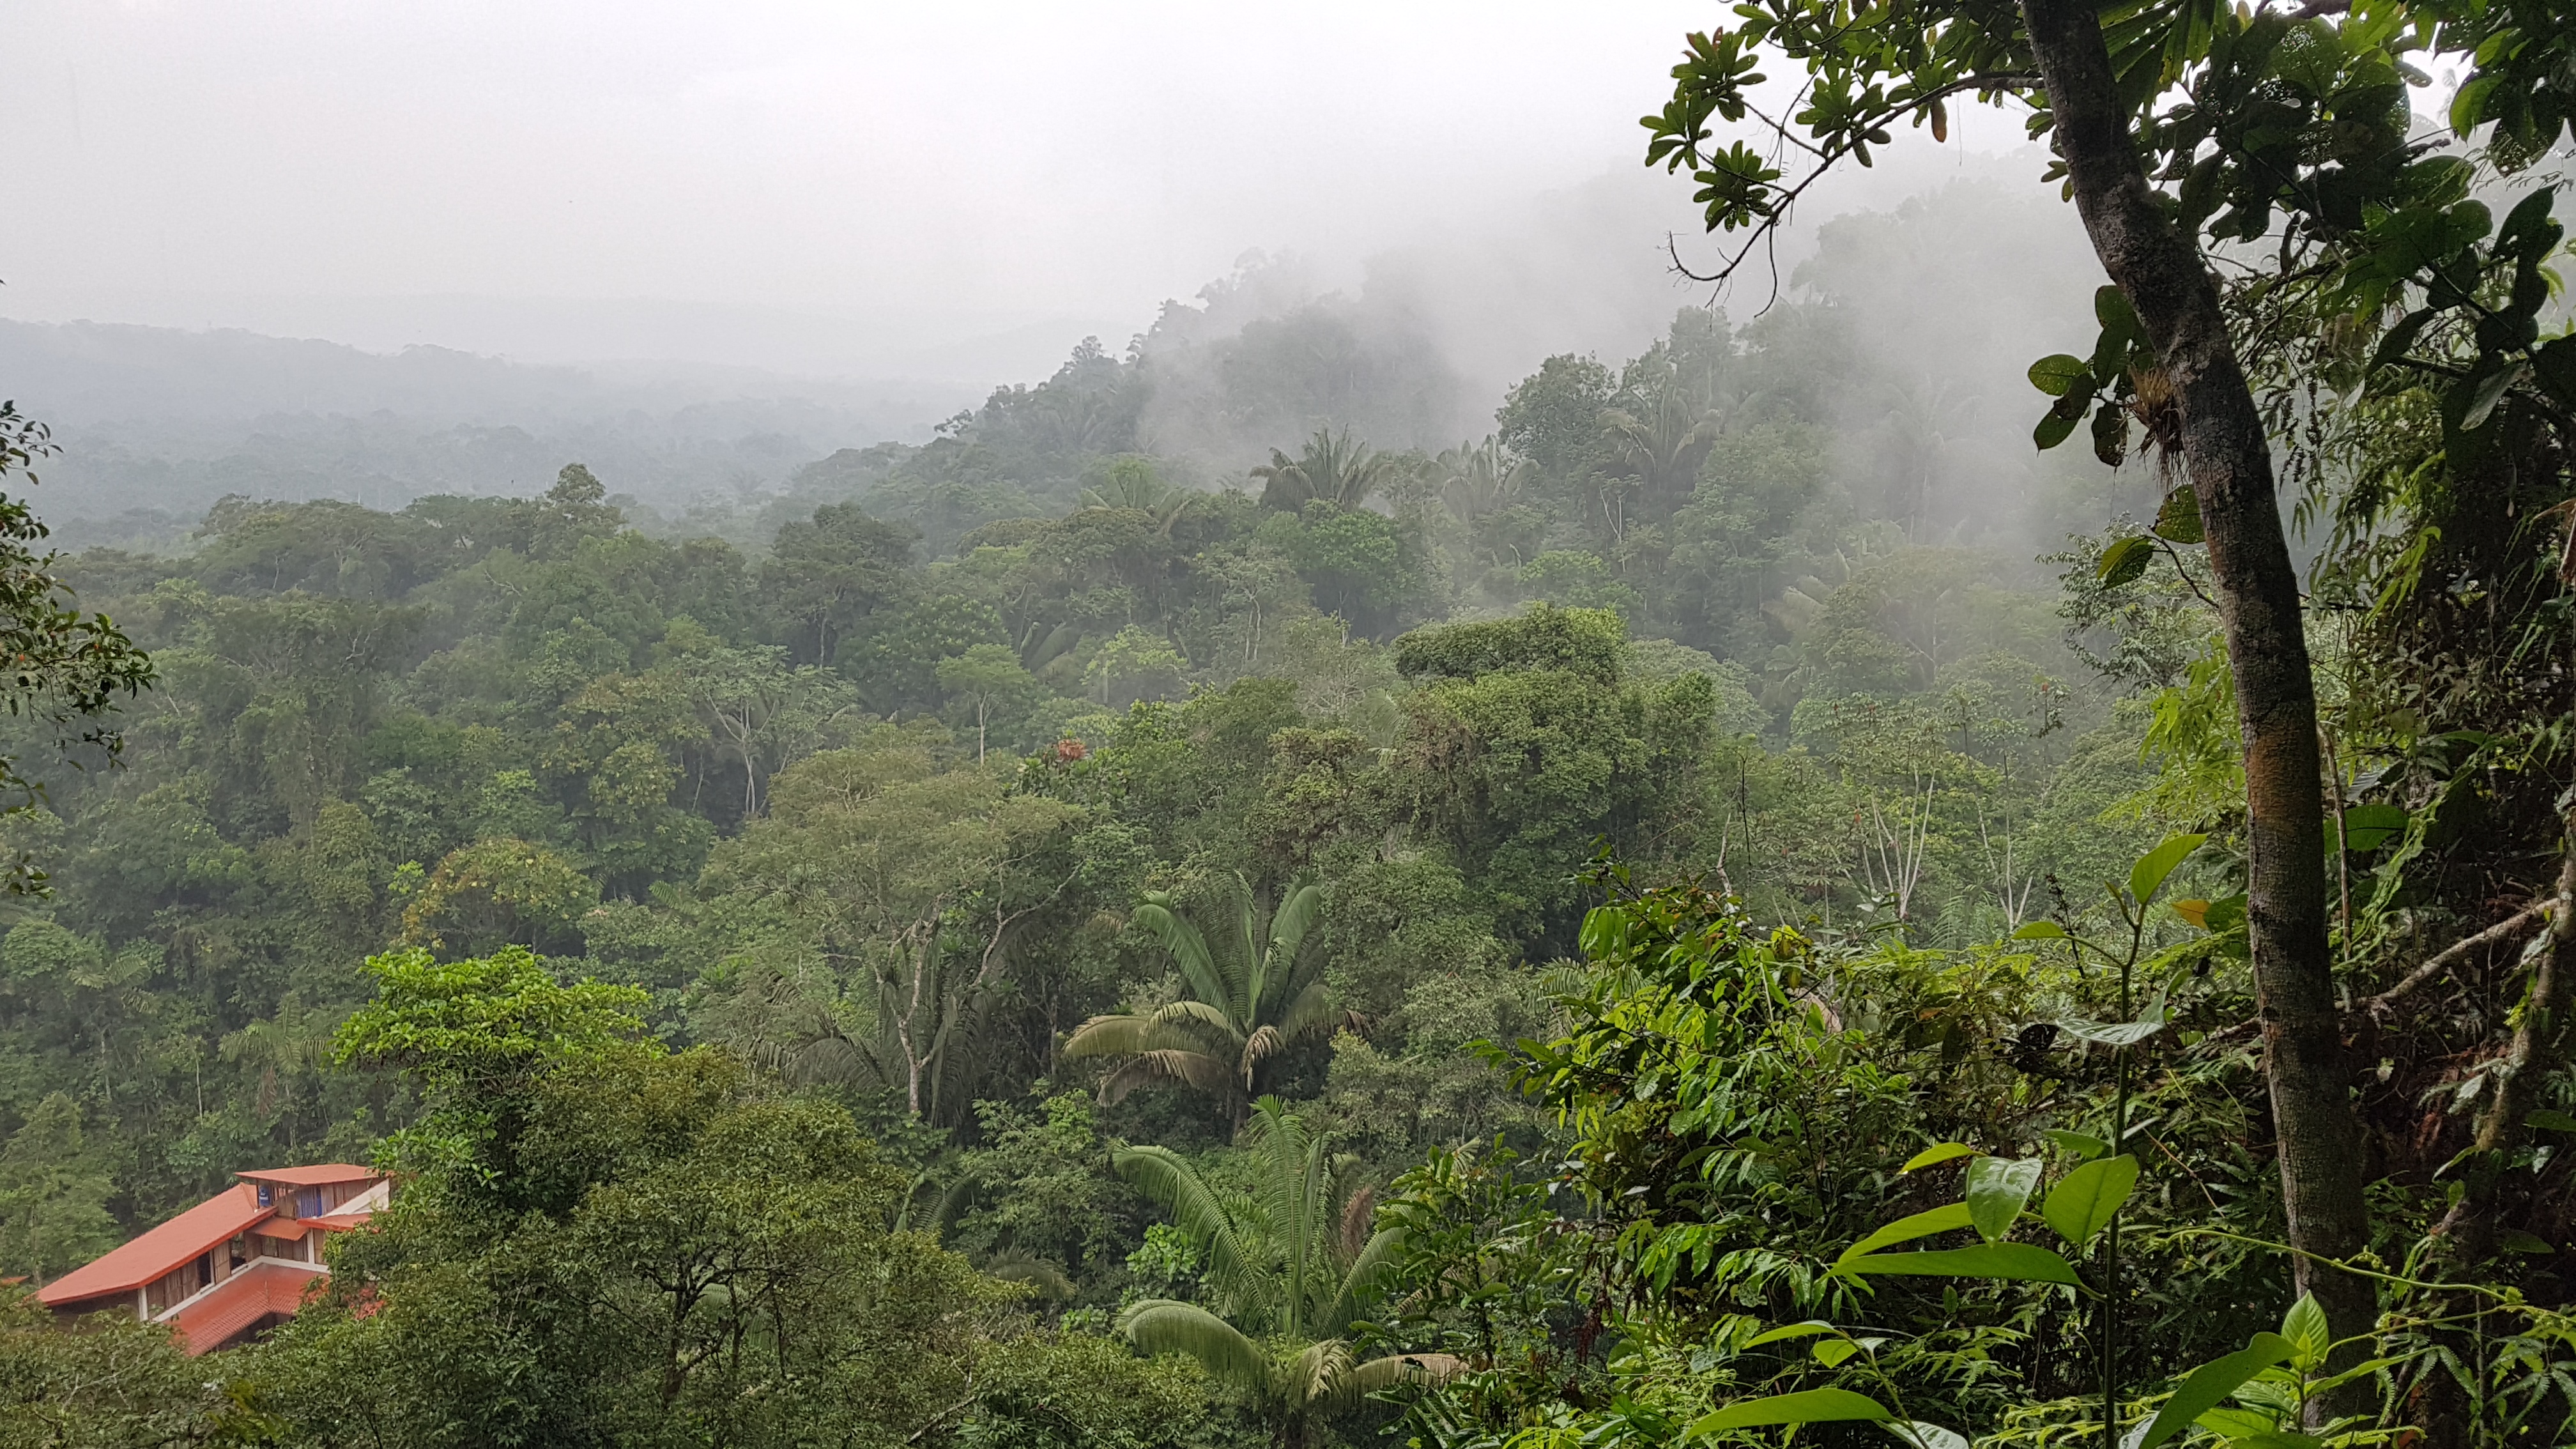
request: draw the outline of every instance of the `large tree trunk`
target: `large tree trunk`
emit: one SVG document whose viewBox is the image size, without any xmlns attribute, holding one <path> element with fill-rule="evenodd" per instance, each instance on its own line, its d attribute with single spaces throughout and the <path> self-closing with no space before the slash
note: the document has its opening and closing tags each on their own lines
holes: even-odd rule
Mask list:
<svg viewBox="0 0 2576 1449">
<path fill-rule="evenodd" d="M 2359 1124 L 2351 1103 L 2328 945 L 2320 764 L 2314 696 L 2296 576 L 2281 527 L 2267 436 L 2227 332 L 2215 281 L 2195 244 L 2169 222 L 2146 182 L 2095 10 L 2078 0 L 2022 0 L 2032 49 L 2049 96 L 2077 207 L 2099 258 L 2149 334 L 2180 412 L 2183 457 L 2198 502 L 2213 568 L 2245 742 L 2250 854 L 2248 915 L 2289 1236 L 2300 1286 L 2315 1295 L 2338 1339 L 2366 1336 L 2376 1324 L 2375 1294 L 2368 1280 L 2320 1265 L 2362 1251 L 2369 1239 Z"/>
</svg>

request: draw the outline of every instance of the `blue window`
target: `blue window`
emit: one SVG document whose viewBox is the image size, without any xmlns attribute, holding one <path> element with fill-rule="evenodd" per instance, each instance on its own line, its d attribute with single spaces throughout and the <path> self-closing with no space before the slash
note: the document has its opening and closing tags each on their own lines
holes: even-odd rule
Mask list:
<svg viewBox="0 0 2576 1449">
<path fill-rule="evenodd" d="M 263 1182 L 256 1184 L 256 1198 L 258 1206 L 265 1207 L 274 1207 L 274 1189 L 273 1185 Z"/>
</svg>

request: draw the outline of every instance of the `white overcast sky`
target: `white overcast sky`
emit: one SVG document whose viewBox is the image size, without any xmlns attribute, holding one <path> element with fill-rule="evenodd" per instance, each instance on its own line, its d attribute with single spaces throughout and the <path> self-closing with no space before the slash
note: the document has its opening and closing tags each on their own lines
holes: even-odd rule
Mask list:
<svg viewBox="0 0 2576 1449">
<path fill-rule="evenodd" d="M 1308 0 L 1265 6 L 1122 0 L 694 4 L 678 0 L 374 0 L 11 0 L 0 134 L 13 194 L 0 240 L 0 315 L 250 327 L 389 347 L 416 340 L 536 356 L 669 355 L 796 367 L 795 327 L 854 327 L 918 346 L 946 333 L 1082 327 L 1120 339 L 1257 247 L 1352 263 L 1379 246 L 1477 229 L 1535 196 L 1640 164 L 1639 113 L 1659 106 L 1683 32 L 1724 18 L 1715 0 L 1575 4 L 1482 0 Z M 1674 178 L 1675 225 L 1688 222 L 1684 183 Z M 663 320 L 620 332 L 619 317 Z"/>
</svg>

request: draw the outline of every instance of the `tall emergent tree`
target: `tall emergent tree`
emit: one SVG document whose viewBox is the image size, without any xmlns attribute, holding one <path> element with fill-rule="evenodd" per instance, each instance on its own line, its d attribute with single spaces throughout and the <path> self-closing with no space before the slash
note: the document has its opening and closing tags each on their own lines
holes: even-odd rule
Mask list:
<svg viewBox="0 0 2576 1449">
<path fill-rule="evenodd" d="M 112 760 L 122 749 L 122 734 L 110 721 L 117 695 L 133 696 L 155 681 L 152 663 L 105 614 L 84 616 L 71 606 L 71 591 L 54 572 L 61 555 L 43 545 L 50 532 L 24 500 L 0 491 L 0 658 L 7 661 L 0 703 L 12 718 L 32 725 L 56 763 L 79 767 L 83 753 L 102 753 Z M 48 427 L 19 413 L 14 402 L 0 402 L 0 488 L 16 473 L 35 485 L 34 461 L 55 451 Z M 27 738 L 14 728 L 0 748 L 0 793 L 10 814 L 33 811 L 43 799 L 43 780 L 30 772 Z M 13 895 L 43 890 L 47 875 L 23 850 L 0 862 L 0 883 Z"/>
<path fill-rule="evenodd" d="M 1669 105 L 1649 118 L 1649 163 L 1692 172 L 1710 230 L 1749 231 L 1719 275 L 1739 267 L 1817 179 L 1848 158 L 1866 166 L 1900 121 L 1945 137 L 1953 98 L 2025 104 L 2112 283 L 2098 305 L 2101 334 L 2091 358 L 2055 357 L 2033 368 L 2033 382 L 2057 399 L 2035 434 L 2042 448 L 2061 443 L 2090 412 L 2096 452 L 2117 463 L 2134 422 L 2191 480 L 2168 508 L 2168 537 L 2207 544 L 2244 739 L 2249 852 L 2248 912 L 2287 1217 L 2300 1282 L 2324 1305 L 2338 1339 L 2367 1333 L 2376 1309 L 2367 1283 L 2321 1265 L 2362 1250 L 2369 1227 L 2330 959 L 2317 711 L 2296 575 L 2285 541 L 2265 420 L 2241 365 L 2213 256 L 2320 287 L 2357 333 L 2383 338 L 2368 367 L 2409 364 L 2418 337 L 2450 327 L 2474 330 L 2473 363 L 2422 363 L 2443 376 L 2443 424 L 2454 454 L 2474 447 L 2500 396 L 2520 385 L 2576 407 L 2576 342 L 2539 343 L 2535 317 L 2548 292 L 2536 269 L 2558 238 L 2545 198 L 2516 210 L 2489 247 L 2490 214 L 2465 193 L 2478 168 L 2441 151 L 2476 138 L 2475 157 L 2494 173 L 2516 172 L 2554 144 L 2576 104 L 2576 75 L 2563 8 L 2547 4 L 2333 0 L 2259 11 L 2202 0 L 1904 1 L 1858 11 L 1830 0 L 1763 0 L 1736 8 L 1738 24 L 1690 37 Z M 2435 57 L 2463 72 L 2445 137 L 2414 128 L 2405 97 Z M 1767 50 L 1802 72 L 1792 113 L 1766 114 L 1757 66 Z M 1771 145 L 1719 144 L 1710 123 L 1750 119 Z M 1803 169 L 1794 179 L 1772 163 L 1795 148 Z"/>
</svg>

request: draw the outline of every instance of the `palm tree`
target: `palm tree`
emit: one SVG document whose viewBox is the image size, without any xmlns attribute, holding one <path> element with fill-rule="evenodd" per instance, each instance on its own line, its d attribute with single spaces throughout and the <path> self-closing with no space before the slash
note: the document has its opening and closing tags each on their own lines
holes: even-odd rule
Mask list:
<svg viewBox="0 0 2576 1449">
<path fill-rule="evenodd" d="M 1109 461 L 1097 485 L 1081 489 L 1080 500 L 1085 508 L 1134 509 L 1155 517 L 1158 530 L 1166 538 L 1197 497 L 1192 490 L 1165 482 L 1148 459 L 1128 454 Z"/>
<path fill-rule="evenodd" d="M 1274 448 L 1271 464 L 1250 469 L 1251 476 L 1264 480 L 1263 506 L 1293 512 L 1308 502 L 1322 500 L 1344 510 L 1356 510 L 1391 479 L 1396 462 L 1351 439 L 1347 431 L 1337 434 L 1328 428 L 1319 428 L 1294 460 Z"/>
<path fill-rule="evenodd" d="M 1517 501 L 1533 473 L 1530 463 L 1512 458 L 1491 434 L 1480 444 L 1466 443 L 1438 454 L 1432 465 L 1445 505 L 1459 522 L 1470 525 Z"/>
<path fill-rule="evenodd" d="M 1149 891 L 1133 916 L 1175 961 L 1192 996 L 1146 1013 L 1094 1016 L 1075 1031 L 1064 1049 L 1064 1058 L 1126 1057 L 1101 1084 L 1102 1103 L 1113 1104 L 1143 1084 L 1180 1081 L 1239 1107 L 1253 1092 L 1264 1063 L 1299 1041 L 1356 1020 L 1333 1006 L 1321 977 L 1321 961 L 1306 949 L 1322 911 L 1323 893 L 1314 881 L 1296 881 L 1276 911 L 1264 920 L 1247 882 L 1236 876 L 1230 918 L 1210 931 L 1176 913 L 1172 895 Z"/>
<path fill-rule="evenodd" d="M 1231 1197 L 1215 1192 L 1190 1162 L 1163 1146 L 1121 1148 L 1112 1155 L 1117 1173 L 1165 1208 L 1205 1255 L 1212 1307 L 1169 1299 L 1140 1299 L 1121 1313 L 1119 1328 L 1142 1354 L 1186 1353 L 1218 1377 L 1250 1390 L 1273 1423 L 1276 1444 L 1303 1446 L 1316 1415 L 1403 1382 L 1440 1382 L 1462 1366 L 1446 1354 L 1393 1355 L 1357 1362 L 1343 1337 L 1402 1236 L 1399 1227 L 1370 1232 L 1370 1194 L 1350 1191 L 1352 1157 L 1332 1158 L 1276 1096 L 1256 1103 L 1244 1140 L 1257 1165 L 1249 1194 Z"/>
</svg>

